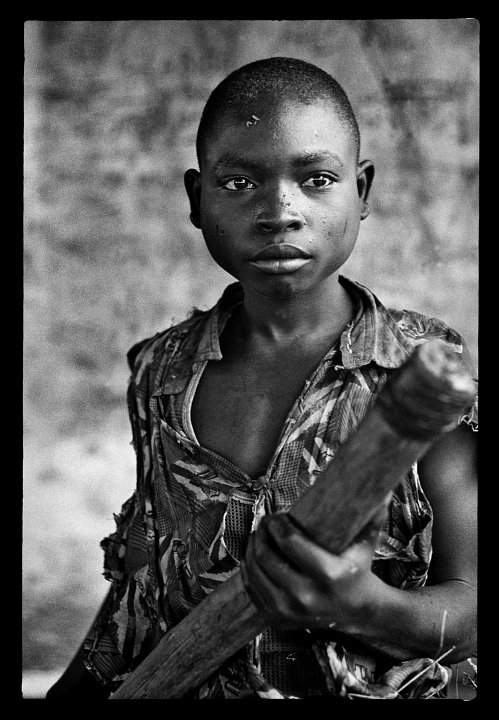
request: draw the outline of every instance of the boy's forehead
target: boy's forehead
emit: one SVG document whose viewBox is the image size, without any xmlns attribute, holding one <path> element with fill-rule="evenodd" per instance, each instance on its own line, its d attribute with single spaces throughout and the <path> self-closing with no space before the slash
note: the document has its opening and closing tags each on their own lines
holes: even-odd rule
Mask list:
<svg viewBox="0 0 499 720">
<path fill-rule="evenodd" d="M 231 106 L 221 110 L 220 116 L 216 123 L 222 128 L 234 125 L 249 128 L 261 122 L 270 127 L 275 127 L 291 117 L 296 123 L 302 117 L 316 116 L 318 122 L 323 123 L 325 119 L 331 122 L 341 122 L 338 111 L 334 103 L 325 99 L 319 99 L 307 102 L 303 102 L 293 98 L 277 97 L 264 96 L 237 106 Z"/>
<path fill-rule="evenodd" d="M 288 147 L 292 150 L 311 150 L 315 147 L 328 148 L 337 155 L 338 148 L 344 154 L 349 154 L 350 145 L 353 153 L 354 142 L 351 133 L 340 116 L 333 102 L 325 100 L 303 103 L 292 99 L 284 100 L 276 100 L 264 98 L 237 108 L 229 108 L 220 115 L 213 130 L 206 139 L 204 156 L 212 162 L 216 161 L 219 155 L 225 155 L 229 151 L 243 154 L 249 145 L 263 152 L 276 148 Z"/>
</svg>

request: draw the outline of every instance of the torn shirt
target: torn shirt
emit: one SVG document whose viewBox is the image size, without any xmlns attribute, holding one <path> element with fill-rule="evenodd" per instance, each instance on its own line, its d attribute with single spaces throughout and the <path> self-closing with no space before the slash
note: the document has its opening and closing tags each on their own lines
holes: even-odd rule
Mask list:
<svg viewBox="0 0 499 720">
<path fill-rule="evenodd" d="M 116 518 L 116 530 L 101 543 L 105 553 L 105 575 L 113 584 L 104 608 L 85 641 L 87 668 L 113 692 L 164 636 L 208 594 L 239 569 L 249 535 L 264 514 L 287 510 L 332 460 L 338 448 L 355 429 L 391 373 L 405 361 L 419 343 L 438 337 L 454 347 L 472 373 L 471 363 L 463 338 L 440 321 L 411 311 L 386 309 L 366 287 L 340 276 L 356 307 L 355 317 L 309 377 L 286 419 L 271 462 L 260 477 L 252 478 L 225 457 L 199 444 L 189 416 L 195 391 L 207 363 L 221 359 L 220 336 L 231 313 L 242 300 L 242 287 L 234 282 L 210 311 L 197 311 L 189 319 L 134 346 L 128 355 L 132 373 L 127 397 L 137 460 L 137 488 Z M 230 659 L 199 688 L 193 689 L 193 697 L 243 697 L 255 693 L 262 697 L 302 697 L 307 695 L 360 693 L 359 687 L 375 685 L 375 668 L 371 660 L 348 650 L 335 636 L 317 638 L 305 632 L 282 633 L 270 628 Z M 432 509 L 423 491 L 415 463 L 392 494 L 387 520 L 381 529 L 373 558 L 372 571 L 393 587 L 408 589 L 424 586 L 431 559 Z M 463 414 L 461 421 L 477 429 L 477 400 Z M 446 683 L 445 672 L 432 671 L 431 689 Z"/>
</svg>

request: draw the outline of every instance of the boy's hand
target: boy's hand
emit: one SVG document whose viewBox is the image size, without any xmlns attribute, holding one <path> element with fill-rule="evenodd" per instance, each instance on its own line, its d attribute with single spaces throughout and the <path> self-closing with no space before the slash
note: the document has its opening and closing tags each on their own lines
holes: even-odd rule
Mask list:
<svg viewBox="0 0 499 720">
<path fill-rule="evenodd" d="M 348 549 L 340 555 L 334 555 L 307 538 L 284 512 L 264 517 L 255 533 L 250 536 L 246 555 L 241 567 L 244 585 L 252 601 L 264 614 L 271 624 L 282 629 L 315 628 L 333 628 L 346 633 L 353 632 L 367 622 L 374 612 L 381 582 L 371 571 L 372 556 L 377 536 L 385 515 L 385 506 L 382 513 L 378 513 L 371 523 Z"/>
</svg>

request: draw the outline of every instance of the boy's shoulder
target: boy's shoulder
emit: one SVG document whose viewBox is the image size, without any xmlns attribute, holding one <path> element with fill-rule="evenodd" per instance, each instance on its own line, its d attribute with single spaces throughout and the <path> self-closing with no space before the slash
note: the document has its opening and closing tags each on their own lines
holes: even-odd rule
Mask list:
<svg viewBox="0 0 499 720">
<path fill-rule="evenodd" d="M 434 339 L 438 339 L 450 344 L 457 353 L 461 355 L 462 361 L 468 372 L 474 377 L 476 373 L 476 369 L 465 340 L 462 335 L 439 318 L 423 314 L 413 310 L 391 308 L 385 308 L 391 319 L 402 334 L 409 348 L 414 348 L 421 343 Z"/>
<path fill-rule="evenodd" d="M 163 359 L 177 348 L 187 336 L 191 335 L 201 328 L 210 310 L 200 310 L 195 307 L 186 319 L 167 328 L 134 344 L 128 351 L 126 355 L 129 367 L 133 373 L 137 373 L 146 366 L 152 366 L 159 365 Z"/>
<path fill-rule="evenodd" d="M 414 310 L 382 302 L 369 288 L 358 282 L 341 277 L 342 284 L 355 295 L 360 296 L 363 320 L 358 325 L 359 329 L 355 353 L 366 360 L 373 359 L 384 368 L 395 368 L 405 361 L 419 344 L 435 339 L 439 339 L 452 346 L 456 353 L 460 354 L 466 366 L 474 374 L 475 370 L 465 340 L 461 334 L 437 317 Z"/>
<path fill-rule="evenodd" d="M 458 352 L 462 349 L 464 340 L 461 335 L 443 321 L 436 317 L 431 316 L 412 310 L 388 307 L 387 311 L 396 324 L 398 328 L 404 335 L 411 344 L 418 344 L 422 341 L 438 338 L 456 346 Z"/>
<path fill-rule="evenodd" d="M 194 350 L 200 341 L 208 323 L 216 320 L 222 310 L 233 304 L 241 299 L 242 293 L 239 283 L 233 283 L 226 287 L 216 304 L 206 310 L 193 307 L 188 317 L 181 322 L 172 325 L 168 328 L 161 331 L 134 344 L 127 353 L 127 360 L 132 373 L 142 375 L 146 369 L 154 371 L 159 370 L 177 350 L 182 345 L 184 355 L 186 350 Z"/>
</svg>

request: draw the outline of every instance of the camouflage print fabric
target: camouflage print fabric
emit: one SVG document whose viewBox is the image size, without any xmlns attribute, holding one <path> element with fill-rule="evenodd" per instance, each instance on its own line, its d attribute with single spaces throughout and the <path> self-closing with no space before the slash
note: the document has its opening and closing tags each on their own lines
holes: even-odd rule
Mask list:
<svg viewBox="0 0 499 720">
<path fill-rule="evenodd" d="M 116 518 L 116 531 L 103 540 L 105 576 L 113 583 L 105 606 L 85 641 L 87 667 L 105 685 L 114 691 L 172 626 L 176 624 L 210 592 L 239 569 L 248 538 L 264 514 L 287 510 L 334 456 L 337 449 L 355 429 L 392 370 L 402 365 L 417 344 L 437 336 L 452 345 L 472 368 L 463 339 L 441 321 L 410 311 L 387 310 L 366 287 L 342 277 L 339 278 L 357 304 L 355 317 L 306 382 L 285 423 L 272 459 L 264 475 L 253 479 L 227 459 L 197 443 L 189 413 L 196 388 L 207 362 L 221 359 L 219 336 L 234 307 L 242 301 L 242 290 L 237 282 L 227 288 L 218 304 L 209 311 L 195 311 L 189 319 L 134 346 L 127 355 L 132 373 L 127 397 L 137 460 L 137 489 Z M 318 637 L 307 631 L 289 634 L 269 629 L 240 651 L 200 688 L 193 688 L 193 698 L 242 698 L 256 695 L 265 699 L 327 694 L 343 696 L 374 695 L 397 696 L 397 682 L 425 668 L 425 658 L 390 670 L 381 679 L 372 659 L 360 656 L 332 634 Z M 379 535 L 372 570 L 391 586 L 406 589 L 421 587 L 425 583 L 431 558 L 432 510 L 420 484 L 416 463 L 393 493 L 386 522 Z M 441 690 L 447 680 L 446 668 L 434 663 L 417 683 L 421 698 Z M 460 418 L 475 431 L 477 427 L 477 402 Z"/>
</svg>

